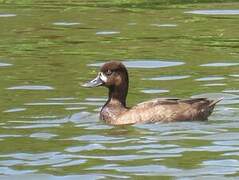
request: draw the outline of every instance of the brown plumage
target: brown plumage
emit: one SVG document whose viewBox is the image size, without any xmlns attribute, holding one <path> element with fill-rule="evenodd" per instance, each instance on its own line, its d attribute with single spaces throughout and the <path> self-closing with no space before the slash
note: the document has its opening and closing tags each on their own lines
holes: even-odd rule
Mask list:
<svg viewBox="0 0 239 180">
<path fill-rule="evenodd" d="M 109 92 L 108 99 L 106 103 L 103 107 L 100 113 L 100 118 L 106 121 L 107 123 L 115 125 L 142 123 L 164 122 L 181 121 L 207 120 L 208 117 L 212 112 L 216 103 L 223 99 L 215 100 L 209 100 L 205 98 L 181 99 L 159 98 L 144 102 L 137 105 L 131 108 L 126 108 L 126 99 L 128 91 L 128 73 L 126 67 L 122 63 L 115 61 L 110 61 L 102 66 L 98 75 L 95 79 L 83 85 L 85 87 L 89 87 L 104 86 L 108 88 Z"/>
</svg>

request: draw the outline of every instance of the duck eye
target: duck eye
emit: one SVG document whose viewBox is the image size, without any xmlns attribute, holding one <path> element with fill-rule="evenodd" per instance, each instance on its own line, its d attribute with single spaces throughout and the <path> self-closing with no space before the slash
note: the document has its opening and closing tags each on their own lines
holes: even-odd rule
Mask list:
<svg viewBox="0 0 239 180">
<path fill-rule="evenodd" d="M 108 70 L 104 73 L 108 76 L 112 74 L 112 71 L 108 69 Z"/>
</svg>

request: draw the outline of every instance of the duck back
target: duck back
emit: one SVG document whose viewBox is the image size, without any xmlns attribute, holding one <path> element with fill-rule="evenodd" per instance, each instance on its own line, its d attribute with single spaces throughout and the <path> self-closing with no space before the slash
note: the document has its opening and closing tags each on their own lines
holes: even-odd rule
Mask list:
<svg viewBox="0 0 239 180">
<path fill-rule="evenodd" d="M 162 122 L 185 121 L 207 120 L 208 117 L 212 112 L 216 103 L 220 101 L 220 100 L 217 101 L 209 100 L 205 98 L 185 99 L 186 100 L 180 99 L 166 99 L 159 98 L 141 103 L 134 107 L 128 110 L 124 110 L 122 113 L 118 112 L 116 118 L 109 123 L 114 124 L 124 124 L 145 123 Z"/>
</svg>

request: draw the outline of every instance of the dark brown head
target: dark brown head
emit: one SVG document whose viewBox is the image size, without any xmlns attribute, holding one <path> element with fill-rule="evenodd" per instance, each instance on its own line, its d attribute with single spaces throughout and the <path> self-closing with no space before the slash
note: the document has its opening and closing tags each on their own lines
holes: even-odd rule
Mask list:
<svg viewBox="0 0 239 180">
<path fill-rule="evenodd" d="M 128 89 L 128 73 L 126 68 L 121 62 L 115 61 L 111 61 L 107 63 L 106 63 L 100 68 L 100 72 L 98 74 L 96 78 L 89 82 L 84 84 L 83 86 L 86 87 L 90 87 L 105 86 L 109 88 L 114 88 L 122 86 L 126 88 L 126 92 Z"/>
</svg>

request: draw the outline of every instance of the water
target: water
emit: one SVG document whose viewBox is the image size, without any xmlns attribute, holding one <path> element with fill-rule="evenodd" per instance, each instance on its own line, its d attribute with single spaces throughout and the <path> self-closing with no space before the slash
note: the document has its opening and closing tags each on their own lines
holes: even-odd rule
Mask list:
<svg viewBox="0 0 239 180">
<path fill-rule="evenodd" d="M 238 17 L 239 5 L 237 1 L 230 3 L 185 3 L 174 1 L 165 2 L 143 1 L 136 2 L 130 1 L 70 1 L 60 3 L 55 0 L 25 1 L 1 1 L 0 12 L 1 37 L 0 50 L 0 95 L 1 99 L 0 114 L 0 179 L 126 179 L 132 178 L 188 179 L 237 179 L 239 174 L 239 82 L 239 50 Z M 100 108 L 107 99 L 107 93 L 105 88 L 85 89 L 79 85 L 96 76 L 100 64 L 112 59 L 120 59 L 129 67 L 130 83 L 127 105 L 132 106 L 143 101 L 158 97 L 194 97 L 225 98 L 215 109 L 208 122 L 193 122 L 146 124 L 118 127 L 110 126 L 99 120 L 98 115 Z"/>
</svg>

